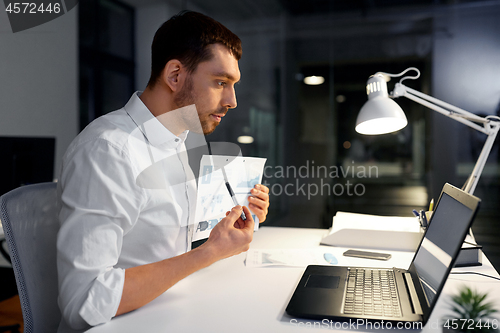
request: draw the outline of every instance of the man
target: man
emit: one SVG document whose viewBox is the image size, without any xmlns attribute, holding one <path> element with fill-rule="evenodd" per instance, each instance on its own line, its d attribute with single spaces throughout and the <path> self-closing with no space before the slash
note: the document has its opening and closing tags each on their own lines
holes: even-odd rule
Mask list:
<svg viewBox="0 0 500 333">
<path fill-rule="evenodd" d="M 218 22 L 199 13 L 183 12 L 164 23 L 156 33 L 152 47 L 152 75 L 144 93 L 135 93 L 125 107 L 95 120 L 71 144 L 63 159 L 63 168 L 59 183 L 61 202 L 61 228 L 58 235 L 59 304 L 63 317 L 58 331 L 80 330 L 109 321 L 112 317 L 137 309 L 157 297 L 186 276 L 219 260 L 246 251 L 252 239 L 254 224 L 250 211 L 262 222 L 266 219 L 269 203 L 268 187 L 256 185 L 249 198 L 249 208 L 236 206 L 213 229 L 208 240 L 202 246 L 190 251 L 190 226 L 193 222 L 196 184 L 188 164 L 184 141 L 189 130 L 205 134 L 211 133 L 220 122 L 228 110 L 236 107 L 235 85 L 240 79 L 238 64 L 241 54 L 241 43 L 239 38 Z M 241 220 L 242 209 L 248 219 Z"/>
</svg>

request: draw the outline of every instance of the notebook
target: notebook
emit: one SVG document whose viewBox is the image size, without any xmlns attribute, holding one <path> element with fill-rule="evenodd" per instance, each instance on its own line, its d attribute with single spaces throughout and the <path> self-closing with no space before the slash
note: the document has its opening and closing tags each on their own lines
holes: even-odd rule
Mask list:
<svg viewBox="0 0 500 333">
<path fill-rule="evenodd" d="M 341 321 L 353 319 L 416 322 L 427 322 L 457 257 L 462 244 L 478 210 L 480 199 L 469 194 L 449 184 L 445 184 L 425 234 L 408 269 L 394 268 L 390 269 L 311 265 L 307 267 L 286 309 L 287 313 L 292 316 L 311 319 L 330 319 Z"/>
</svg>

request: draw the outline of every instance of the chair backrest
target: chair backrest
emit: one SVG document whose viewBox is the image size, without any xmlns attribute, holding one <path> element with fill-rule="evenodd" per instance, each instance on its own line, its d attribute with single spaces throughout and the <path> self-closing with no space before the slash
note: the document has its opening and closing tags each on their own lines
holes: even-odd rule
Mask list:
<svg viewBox="0 0 500 333">
<path fill-rule="evenodd" d="M 22 186 L 7 193 L 0 197 L 0 217 L 8 244 L 20 298 L 24 322 L 24 332 L 56 332 L 61 318 L 60 311 L 57 304 L 58 290 L 56 259 L 56 240 L 59 227 L 57 205 L 57 183 L 41 183 L 33 185 Z"/>
</svg>

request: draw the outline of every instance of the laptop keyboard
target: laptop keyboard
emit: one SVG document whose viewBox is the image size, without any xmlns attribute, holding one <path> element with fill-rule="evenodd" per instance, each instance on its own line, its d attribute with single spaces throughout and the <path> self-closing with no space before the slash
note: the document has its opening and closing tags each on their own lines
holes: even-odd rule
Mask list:
<svg viewBox="0 0 500 333">
<path fill-rule="evenodd" d="M 344 302 L 344 314 L 367 315 L 374 315 L 392 317 L 401 317 L 401 311 L 399 299 L 396 287 L 394 272 L 392 270 L 374 269 L 359 269 L 353 268 L 349 270 L 347 284 L 346 294 Z"/>
</svg>

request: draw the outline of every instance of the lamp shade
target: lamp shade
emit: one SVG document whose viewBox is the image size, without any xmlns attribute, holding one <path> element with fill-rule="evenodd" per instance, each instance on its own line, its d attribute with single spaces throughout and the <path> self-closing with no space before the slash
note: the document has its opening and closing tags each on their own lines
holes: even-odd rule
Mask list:
<svg viewBox="0 0 500 333">
<path fill-rule="evenodd" d="M 407 119 L 401 107 L 393 100 L 388 95 L 386 81 L 383 75 L 377 74 L 369 78 L 367 85 L 368 100 L 361 109 L 357 117 L 355 130 L 360 134 L 375 135 L 383 134 L 393 132 L 404 128 L 407 124 Z"/>
</svg>

